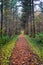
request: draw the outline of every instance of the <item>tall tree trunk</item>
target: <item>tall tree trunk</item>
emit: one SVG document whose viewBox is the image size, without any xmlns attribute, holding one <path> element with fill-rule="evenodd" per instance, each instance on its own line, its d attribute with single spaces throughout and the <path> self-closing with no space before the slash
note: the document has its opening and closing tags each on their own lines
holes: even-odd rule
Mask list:
<svg viewBox="0 0 43 65">
<path fill-rule="evenodd" d="M 5 35 L 7 35 L 7 16 L 5 12 Z"/>
<path fill-rule="evenodd" d="M 34 15 L 34 5 L 33 0 L 32 1 L 32 12 L 33 24 L 33 37 L 35 37 L 35 26 Z"/>
<path fill-rule="evenodd" d="M 2 34 L 3 24 L 3 0 L 1 0 L 1 36 L 2 38 Z"/>
<path fill-rule="evenodd" d="M 33 5 L 32 7 L 33 3 L 32 5 L 32 0 L 31 0 L 30 9 L 31 7 L 30 12 L 30 17 L 29 15 L 30 21 L 30 36 L 31 38 L 33 33 L 32 32 L 32 17 L 33 19 L 32 15 L 33 15 L 32 9 Z"/>
<path fill-rule="evenodd" d="M 13 20 L 12 24 L 13 22 L 13 28 L 12 26 L 13 30 L 13 35 L 15 33 L 14 28 L 14 6 L 13 9 Z"/>
<path fill-rule="evenodd" d="M 32 16 L 30 16 L 30 37 L 32 37 Z"/>
</svg>

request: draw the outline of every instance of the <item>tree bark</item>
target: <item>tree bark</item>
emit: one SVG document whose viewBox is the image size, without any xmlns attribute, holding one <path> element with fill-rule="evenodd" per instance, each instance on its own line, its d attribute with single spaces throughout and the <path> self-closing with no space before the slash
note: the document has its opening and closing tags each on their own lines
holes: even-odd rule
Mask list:
<svg viewBox="0 0 43 65">
<path fill-rule="evenodd" d="M 2 34 L 3 24 L 3 0 L 1 0 L 1 36 L 2 38 Z"/>
</svg>

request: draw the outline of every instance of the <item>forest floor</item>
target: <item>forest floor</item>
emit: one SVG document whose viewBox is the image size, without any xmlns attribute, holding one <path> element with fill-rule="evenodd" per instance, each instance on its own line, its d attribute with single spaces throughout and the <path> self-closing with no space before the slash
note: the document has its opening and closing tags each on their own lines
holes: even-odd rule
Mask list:
<svg viewBox="0 0 43 65">
<path fill-rule="evenodd" d="M 31 49 L 31 48 L 28 44 L 28 43 L 25 38 L 23 34 L 22 33 L 19 37 L 19 39 L 17 41 L 12 53 L 9 59 L 9 65 L 43 65 L 40 60 L 38 56 L 34 53 L 33 52 Z"/>
</svg>

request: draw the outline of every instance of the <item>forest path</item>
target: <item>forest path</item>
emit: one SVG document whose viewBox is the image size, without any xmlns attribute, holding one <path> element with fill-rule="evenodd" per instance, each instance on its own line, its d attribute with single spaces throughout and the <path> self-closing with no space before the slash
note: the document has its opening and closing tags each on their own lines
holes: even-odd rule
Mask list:
<svg viewBox="0 0 43 65">
<path fill-rule="evenodd" d="M 14 48 L 10 58 L 9 61 L 9 65 L 41 65 L 40 61 L 38 56 L 32 52 L 30 47 L 29 47 L 28 43 L 25 38 L 24 35 L 21 34 L 19 37 L 19 38 L 16 43 L 15 48 Z"/>
</svg>

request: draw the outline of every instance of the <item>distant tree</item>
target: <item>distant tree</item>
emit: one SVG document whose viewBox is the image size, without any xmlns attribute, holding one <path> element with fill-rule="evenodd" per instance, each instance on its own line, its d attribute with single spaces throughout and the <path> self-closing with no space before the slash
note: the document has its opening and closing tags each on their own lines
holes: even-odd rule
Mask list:
<svg viewBox="0 0 43 65">
<path fill-rule="evenodd" d="M 30 3 L 31 5 L 31 0 L 22 0 L 22 7 L 23 5 L 22 13 L 23 11 L 22 15 L 23 27 L 25 29 L 25 33 L 29 34 L 28 33 L 28 20 L 30 13 L 31 6 Z M 26 29 L 26 27 L 27 27 L 27 28 Z"/>
<path fill-rule="evenodd" d="M 35 17 L 35 26 L 36 26 L 35 28 L 36 30 L 35 29 L 36 33 L 40 33 L 43 32 L 43 16 L 41 12 L 39 15 Z"/>
<path fill-rule="evenodd" d="M 10 0 L 4 0 L 4 19 L 5 31 L 5 35 L 9 34 L 8 33 L 7 31 L 8 29 L 7 25 L 9 24 L 7 24 L 9 20 L 8 16 L 9 18 L 9 14 L 10 4 Z"/>
<path fill-rule="evenodd" d="M 29 30 L 29 25 L 28 24 L 30 21 L 30 32 L 31 36 L 35 37 L 35 28 L 34 15 L 34 5 L 33 0 L 24 0 L 20 1 L 22 2 L 22 8 L 23 6 L 22 11 L 22 21 L 23 23 L 22 24 L 25 30 L 25 33 L 28 34 L 29 33 L 28 28 Z M 32 27 L 33 24 L 33 29 Z"/>
<path fill-rule="evenodd" d="M 14 27 L 15 22 L 14 24 L 14 18 L 15 14 L 14 16 L 15 10 L 15 8 L 17 0 L 16 1 L 14 0 L 4 0 L 4 19 L 5 31 L 6 36 L 7 35 L 11 35 L 9 36 L 13 35 Z"/>
</svg>

